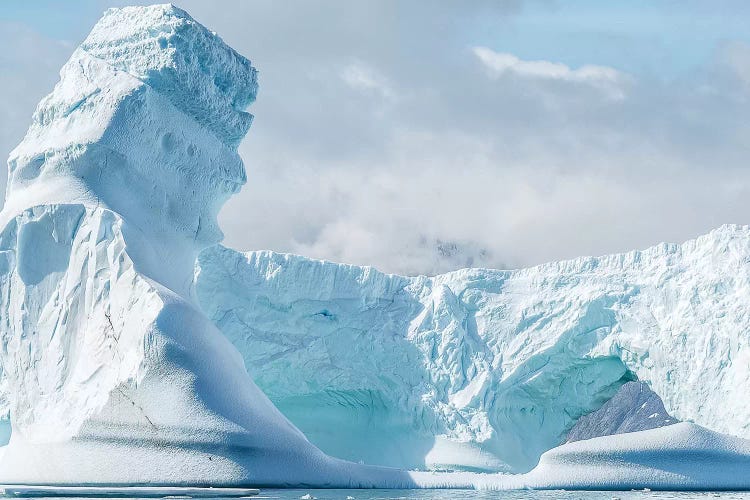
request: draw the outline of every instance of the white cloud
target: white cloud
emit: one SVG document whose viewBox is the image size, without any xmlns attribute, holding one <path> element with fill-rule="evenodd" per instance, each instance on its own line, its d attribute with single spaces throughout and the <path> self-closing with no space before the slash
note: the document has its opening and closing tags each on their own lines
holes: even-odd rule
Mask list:
<svg viewBox="0 0 750 500">
<path fill-rule="evenodd" d="M 260 92 L 251 110 L 257 118 L 240 149 L 248 170 L 248 185 L 229 202 L 219 217 L 229 245 L 241 249 L 265 248 L 378 267 L 391 272 L 437 272 L 464 266 L 514 267 L 585 254 L 597 254 L 643 247 L 662 241 L 681 241 L 728 222 L 747 223 L 750 212 L 750 121 L 750 85 L 746 85 L 746 52 L 739 45 L 681 79 L 635 78 L 603 66 L 581 67 L 487 56 L 497 64 L 495 71 L 466 47 L 489 44 L 474 27 L 473 8 L 459 2 L 279 2 L 271 0 L 209 2 L 184 0 L 181 5 L 253 61 L 260 71 Z M 28 44 L 13 69 L 0 71 L 0 88 L 4 93 L 1 143 L 9 150 L 22 137 L 37 99 L 54 84 L 61 61 L 47 64 L 50 44 Z M 492 26 L 504 27 L 501 14 Z M 619 91 L 628 98 L 612 99 Z M 4 46 L 14 47 L 12 35 Z M 488 8 L 504 3 L 487 1 Z"/>
<path fill-rule="evenodd" d="M 393 99 L 396 95 L 387 79 L 379 72 L 372 67 L 360 61 L 346 65 L 341 72 L 341 79 L 350 87 L 356 90 L 360 91 L 373 93 L 387 99 Z"/>
<path fill-rule="evenodd" d="M 472 48 L 474 54 L 484 66 L 492 78 L 499 78 L 510 73 L 525 78 L 548 80 L 585 84 L 604 90 L 613 98 L 624 98 L 624 87 L 630 78 L 610 66 L 586 65 L 574 70 L 565 64 L 541 60 L 533 61 L 522 60 L 512 54 L 493 51 L 494 50 L 481 46 Z"/>
<path fill-rule="evenodd" d="M 730 72 L 746 85 L 750 86 L 750 45 L 739 42 L 727 43 L 720 52 L 720 57 Z"/>
</svg>

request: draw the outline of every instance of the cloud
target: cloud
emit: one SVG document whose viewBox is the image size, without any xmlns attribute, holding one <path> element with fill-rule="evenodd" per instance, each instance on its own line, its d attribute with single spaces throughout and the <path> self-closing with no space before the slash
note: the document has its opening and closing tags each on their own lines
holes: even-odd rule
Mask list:
<svg viewBox="0 0 750 500">
<path fill-rule="evenodd" d="M 750 86 L 750 45 L 742 42 L 732 42 L 724 45 L 720 53 L 721 62 L 723 62 L 726 69 L 735 77 L 744 84 Z"/>
<path fill-rule="evenodd" d="M 640 248 L 663 241 L 682 241 L 726 222 L 747 223 L 750 210 L 750 122 L 750 88 L 743 72 L 748 60 L 743 44 L 726 44 L 704 65 L 678 77 L 625 74 L 615 65 L 572 65 L 551 61 L 526 61 L 494 45 L 493 31 L 509 28 L 520 7 L 518 2 L 368 2 L 278 2 L 269 0 L 208 2 L 186 0 L 180 5 L 252 60 L 260 71 L 260 92 L 251 110 L 257 118 L 239 150 L 246 162 L 249 183 L 219 214 L 227 244 L 239 249 L 270 249 L 353 263 L 373 265 L 390 272 L 431 273 L 467 266 L 518 267 L 551 260 Z M 18 118 L 4 122 L 2 140 L 9 150 L 22 136 L 40 89 L 50 90 L 63 59 L 50 68 L 44 65 L 15 66 L 14 89 L 2 73 L 7 108 Z M 23 60 L 45 58 L 48 42 L 27 47 Z"/>
<path fill-rule="evenodd" d="M 486 47 L 475 47 L 472 49 L 474 54 L 486 68 L 491 77 L 498 78 L 510 74 L 525 78 L 548 80 L 585 84 L 602 89 L 614 98 L 624 98 L 624 86 L 628 80 L 626 76 L 613 68 L 595 65 L 586 65 L 574 70 L 564 64 L 541 60 L 537 61 L 524 61 L 509 53 L 496 52 Z"/>
<path fill-rule="evenodd" d="M 386 78 L 376 70 L 368 65 L 361 62 L 355 62 L 345 66 L 341 73 L 341 79 L 351 88 L 364 92 L 370 92 L 380 96 L 386 99 L 391 99 L 395 98 L 395 94 Z"/>
</svg>

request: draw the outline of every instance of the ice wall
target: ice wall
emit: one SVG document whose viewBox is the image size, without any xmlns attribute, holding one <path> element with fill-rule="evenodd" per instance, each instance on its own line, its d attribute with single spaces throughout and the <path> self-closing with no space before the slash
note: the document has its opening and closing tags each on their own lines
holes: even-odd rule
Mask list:
<svg viewBox="0 0 750 500">
<path fill-rule="evenodd" d="M 681 245 L 663 244 L 646 250 L 595 258 L 583 258 L 514 271 L 468 269 L 433 277 L 408 278 L 380 273 L 372 268 L 343 265 L 268 252 L 241 253 L 217 246 L 200 255 L 197 292 L 203 309 L 242 353 L 251 375 L 282 411 L 322 450 L 353 460 L 409 467 L 526 471 L 534 466 L 543 452 L 561 443 L 578 418 L 601 407 L 626 381 L 644 380 L 664 401 L 667 411 L 679 419 L 695 421 L 717 431 L 748 437 L 750 405 L 745 404 L 744 391 L 750 381 L 748 294 L 750 290 L 750 228 L 743 226 L 725 226 Z M 333 432 L 326 422 L 337 422 Z"/>
</svg>

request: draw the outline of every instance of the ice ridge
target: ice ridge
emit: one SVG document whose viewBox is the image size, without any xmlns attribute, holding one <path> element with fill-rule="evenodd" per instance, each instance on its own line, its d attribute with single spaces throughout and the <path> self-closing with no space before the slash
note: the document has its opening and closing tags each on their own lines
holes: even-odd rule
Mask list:
<svg viewBox="0 0 750 500">
<path fill-rule="evenodd" d="M 575 425 L 567 435 L 567 442 L 572 442 L 604 436 L 647 430 L 674 424 L 679 422 L 667 413 L 659 396 L 650 389 L 645 382 L 633 382 L 625 383 L 614 396 L 599 409 L 578 419 Z"/>
</svg>

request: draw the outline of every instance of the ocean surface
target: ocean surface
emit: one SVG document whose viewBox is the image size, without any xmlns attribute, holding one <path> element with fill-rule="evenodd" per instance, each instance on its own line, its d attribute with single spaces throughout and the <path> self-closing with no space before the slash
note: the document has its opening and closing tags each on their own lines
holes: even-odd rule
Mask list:
<svg viewBox="0 0 750 500">
<path fill-rule="evenodd" d="M 750 492 L 705 492 L 623 491 L 571 491 L 559 490 L 543 491 L 533 490 L 511 491 L 488 491 L 445 489 L 379 490 L 319 489 L 289 489 L 279 490 L 263 489 L 259 496 L 243 497 L 249 499 L 310 500 L 455 500 L 473 499 L 486 500 L 493 499 L 508 500 L 545 499 L 580 500 L 652 500 L 675 499 L 684 500 L 721 498 L 750 500 Z M 0 498 L 42 498 L 74 500 L 92 500 L 93 497 L 43 497 L 0 495 Z M 174 500 L 187 497 L 166 497 Z M 99 497 L 109 499 L 123 497 Z M 235 496 L 230 500 L 238 500 Z"/>
<path fill-rule="evenodd" d="M 344 500 L 348 499 L 363 500 L 453 500 L 474 499 L 487 500 L 491 499 L 508 500 L 536 499 L 593 500 L 629 500 L 633 499 L 648 500 L 679 499 L 679 500 L 720 498 L 725 499 L 750 499 L 750 492 L 685 492 L 619 491 L 565 491 L 561 490 L 543 491 L 487 491 L 442 489 L 438 490 L 300 490 L 262 490 L 259 498 L 294 500 L 314 498 L 320 500 Z"/>
</svg>

